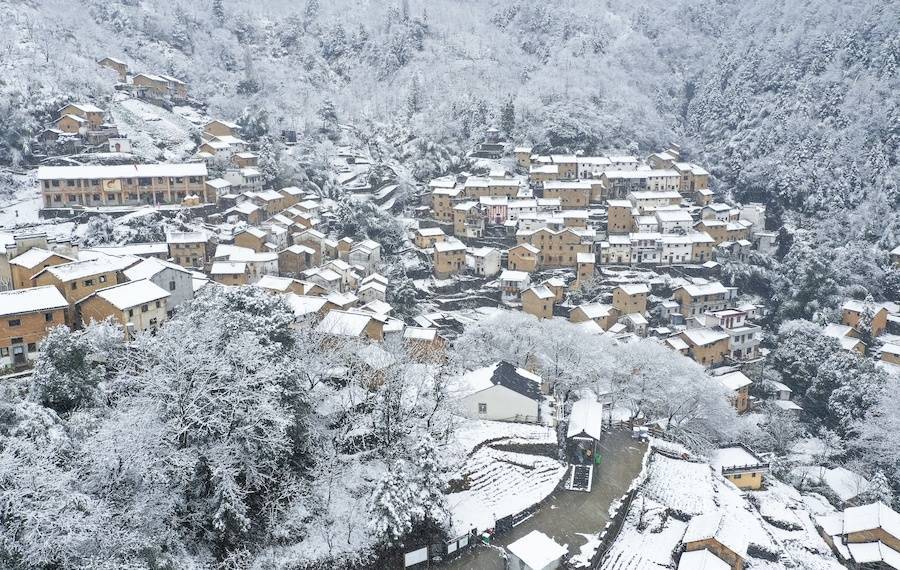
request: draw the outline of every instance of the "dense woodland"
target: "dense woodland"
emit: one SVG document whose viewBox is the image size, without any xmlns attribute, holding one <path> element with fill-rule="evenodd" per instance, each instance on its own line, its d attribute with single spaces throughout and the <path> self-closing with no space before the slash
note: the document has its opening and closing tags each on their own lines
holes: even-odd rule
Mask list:
<svg viewBox="0 0 900 570">
<path fill-rule="evenodd" d="M 899 418 L 886 375 L 869 360 L 847 353 L 819 331 L 846 299 L 900 300 L 900 272 L 889 264 L 887 251 L 900 244 L 900 41 L 896 3 L 888 0 L 794 2 L 725 0 L 433 1 L 143 0 L 28 0 L 0 5 L 0 164 L 20 171 L 32 166 L 32 139 L 64 102 L 74 98 L 109 101 L 113 80 L 94 60 L 107 55 L 127 60 L 132 69 L 180 76 L 213 116 L 236 119 L 259 144 L 268 180 L 303 185 L 335 198 L 340 190 L 326 163 L 339 143 L 363 145 L 410 186 L 468 166 L 465 154 L 488 126 L 498 126 L 511 141 L 573 152 L 614 148 L 644 154 L 676 141 L 690 159 L 711 167 L 714 190 L 729 199 L 767 203 L 770 229 L 780 230 L 778 255 L 723 262 L 727 280 L 768 303 L 766 378 L 790 384 L 808 413 L 802 423 L 772 409 L 761 426 L 737 418 L 715 386 L 698 385 L 703 370 L 649 343 L 599 349 L 567 328 L 514 315 L 472 327 L 460 338 L 445 368 L 411 362 L 394 346 L 372 355 L 352 343 L 322 347 L 323 338 L 289 326 L 293 314 L 275 299 L 248 291 L 211 290 L 166 325 L 159 335 L 125 346 L 107 326 L 51 334 L 30 385 L 4 386 L 0 419 L 0 566 L 15 568 L 336 567 L 374 560 L 415 532 L 443 524 L 442 491 L 450 465 L 453 423 L 442 380 L 468 366 L 534 358 L 565 401 L 578 389 L 610 394 L 637 416 L 664 418 L 678 441 L 701 451 L 720 441 L 744 440 L 781 457 L 807 433 L 827 442 L 823 463 L 851 466 L 875 482 L 873 497 L 895 503 L 900 484 Z M 348 234 L 376 237 L 389 255 L 404 237 L 397 224 L 345 203 L 339 211 Z M 362 390 L 373 360 L 388 364 L 385 381 L 373 390 Z M 300 148 L 288 155 L 275 139 L 283 128 L 301 132 Z M 90 236 L 116 231 L 99 223 Z"/>
</svg>

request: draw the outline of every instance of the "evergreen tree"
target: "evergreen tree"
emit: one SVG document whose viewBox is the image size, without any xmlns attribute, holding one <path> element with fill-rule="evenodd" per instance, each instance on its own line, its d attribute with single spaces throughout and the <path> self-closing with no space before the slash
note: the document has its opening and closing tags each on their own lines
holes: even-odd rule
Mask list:
<svg viewBox="0 0 900 570">
<path fill-rule="evenodd" d="M 221 26 L 225 24 L 226 15 L 224 7 L 223 0 L 212 0 L 212 14 L 216 23 Z"/>
<path fill-rule="evenodd" d="M 508 136 L 512 136 L 515 128 L 515 105 L 512 97 L 508 97 L 501 107 L 500 116 L 500 128 L 502 132 Z"/>
</svg>

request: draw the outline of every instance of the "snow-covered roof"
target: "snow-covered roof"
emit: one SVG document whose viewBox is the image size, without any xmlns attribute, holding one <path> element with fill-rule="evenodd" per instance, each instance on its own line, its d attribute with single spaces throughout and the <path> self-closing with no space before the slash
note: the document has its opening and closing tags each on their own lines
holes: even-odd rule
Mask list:
<svg viewBox="0 0 900 570">
<path fill-rule="evenodd" d="M 445 232 L 439 227 L 432 227 L 430 228 L 419 228 L 416 230 L 419 235 L 426 237 L 433 237 L 445 235 Z"/>
<path fill-rule="evenodd" d="M 612 305 L 597 303 L 582 304 L 575 308 L 580 308 L 587 318 L 592 319 L 609 316 L 613 309 Z"/>
<path fill-rule="evenodd" d="M 299 295 L 293 293 L 289 293 L 285 296 L 285 300 L 293 311 L 295 316 L 302 317 L 313 313 L 317 313 L 325 305 L 327 301 L 324 297 Z"/>
<path fill-rule="evenodd" d="M 436 252 L 444 253 L 448 252 L 465 251 L 466 247 L 464 243 L 458 240 L 452 239 L 454 240 L 448 240 L 436 242 L 434 246 Z"/>
<path fill-rule="evenodd" d="M 698 346 L 704 346 L 723 340 L 728 339 L 729 335 L 723 331 L 705 327 L 684 330 L 681 334 L 685 336 L 689 341 Z"/>
<path fill-rule="evenodd" d="M 749 386 L 753 382 L 742 372 L 738 371 L 734 371 L 716 377 L 717 380 L 724 386 L 730 390 L 735 391 L 746 386 Z"/>
<path fill-rule="evenodd" d="M 677 570 L 730 570 L 731 566 L 720 558 L 707 549 L 702 549 L 682 553 Z"/>
<path fill-rule="evenodd" d="M 844 510 L 843 534 L 859 532 L 880 528 L 895 538 L 900 538 L 900 515 L 882 502 L 871 503 L 871 504 L 848 508 Z"/>
<path fill-rule="evenodd" d="M 878 541 L 876 542 L 854 543 L 847 543 L 846 547 L 849 551 L 852 558 L 859 565 L 865 565 L 883 563 L 887 567 L 893 568 L 896 570 L 900 570 L 900 553 L 883 542 Z"/>
<path fill-rule="evenodd" d="M 352 293 L 348 292 L 343 293 L 335 292 L 330 292 L 326 297 L 327 301 L 340 307 L 345 307 L 358 301 L 358 297 Z"/>
<path fill-rule="evenodd" d="M 149 258 L 144 260 L 123 271 L 125 276 L 130 281 L 135 281 L 143 279 L 148 279 L 166 269 L 170 269 L 181 272 L 190 273 L 182 266 L 155 258 Z"/>
<path fill-rule="evenodd" d="M 687 351 L 690 347 L 684 340 L 679 337 L 669 337 L 665 342 L 672 348 L 678 351 Z"/>
<path fill-rule="evenodd" d="M 579 435 L 583 433 L 596 440 L 600 439 L 602 433 L 603 411 L 603 404 L 593 399 L 586 398 L 577 401 L 572 405 L 572 409 L 568 421 L 567 438 Z"/>
<path fill-rule="evenodd" d="M 253 286 L 280 292 L 286 292 L 295 281 L 290 278 L 271 275 L 263 275 Z"/>
<path fill-rule="evenodd" d="M 317 327 L 318 332 L 332 335 L 356 337 L 361 336 L 367 326 L 373 317 L 368 314 L 336 310 L 331 310 L 324 317 Z"/>
<path fill-rule="evenodd" d="M 437 337 L 438 331 L 437 329 L 428 327 L 405 327 L 403 338 L 408 340 L 427 341 L 433 341 Z"/>
<path fill-rule="evenodd" d="M 511 250 L 521 248 L 533 254 L 536 254 L 540 252 L 539 248 L 531 244 L 527 243 L 521 243 L 509 249 Z"/>
<path fill-rule="evenodd" d="M 630 296 L 644 294 L 648 294 L 650 290 L 649 286 L 645 284 L 620 284 L 615 288 L 621 289 L 625 294 Z"/>
<path fill-rule="evenodd" d="M 75 260 L 52 251 L 34 247 L 10 260 L 9 264 L 23 267 L 27 269 L 32 269 L 45 261 L 55 255 L 71 261 Z"/>
<path fill-rule="evenodd" d="M 727 293 L 727 289 L 721 282 L 711 282 L 713 283 L 697 284 L 687 284 L 680 287 L 683 289 L 692 297 L 697 297 L 709 295 L 723 295 Z"/>
<path fill-rule="evenodd" d="M 88 113 L 103 113 L 104 110 L 92 104 L 86 103 L 69 103 L 57 111 L 61 111 L 64 109 L 71 106 L 83 112 Z"/>
<path fill-rule="evenodd" d="M 67 307 L 68 303 L 55 286 L 49 285 L 38 287 L 5 291 L 0 292 L 0 316 L 5 316 L 58 309 Z"/>
<path fill-rule="evenodd" d="M 392 306 L 387 302 L 375 299 L 360 307 L 361 310 L 370 312 L 374 314 L 386 316 L 390 314 L 393 310 Z"/>
<path fill-rule="evenodd" d="M 534 286 L 525 291 L 526 293 L 530 291 L 533 294 L 539 299 L 547 299 L 554 298 L 555 294 L 547 287 L 544 285 L 537 285 L 539 286 Z"/>
<path fill-rule="evenodd" d="M 204 177 L 208 175 L 206 164 L 202 162 L 189 163 L 116 165 L 48 166 L 42 166 L 38 168 L 38 180 L 99 179 L 143 178 L 160 177 Z"/>
<path fill-rule="evenodd" d="M 710 512 L 692 517 L 681 541 L 686 544 L 711 539 L 715 540 L 732 551 L 742 558 L 747 558 L 747 549 L 749 542 L 742 529 L 736 521 L 731 521 L 720 512 Z"/>
<path fill-rule="evenodd" d="M 523 271 L 507 270 L 503 270 L 499 277 L 500 281 L 516 282 L 517 283 L 525 282 L 529 280 L 529 274 Z"/>
<path fill-rule="evenodd" d="M 568 552 L 566 547 L 559 544 L 545 534 L 537 530 L 533 531 L 509 545 L 507 549 L 528 567 L 537 570 L 543 569 L 553 562 L 558 560 Z"/>
<path fill-rule="evenodd" d="M 246 263 L 234 261 L 218 261 L 213 263 L 210 269 L 210 275 L 238 275 L 246 273 L 247 271 Z"/>
<path fill-rule="evenodd" d="M 761 465 L 763 461 L 750 450 L 741 445 L 731 445 L 715 450 L 712 455 L 711 464 L 716 470 L 729 469 L 751 466 Z"/>
<path fill-rule="evenodd" d="M 97 297 L 104 299 L 118 309 L 123 310 L 169 297 L 169 293 L 146 278 L 138 281 L 132 281 L 99 290 L 94 293 Z"/>
<path fill-rule="evenodd" d="M 518 393 L 534 400 L 541 400 L 541 390 L 542 378 L 522 368 L 517 367 L 505 361 L 501 361 L 492 365 L 469 371 L 461 377 L 461 383 L 464 390 L 469 393 L 475 393 L 499 385 L 503 386 Z"/>
<path fill-rule="evenodd" d="M 592 264 L 596 262 L 596 258 L 594 254 L 589 252 L 577 252 L 576 257 L 576 262 L 579 264 Z"/>
<path fill-rule="evenodd" d="M 180 243 L 182 244 L 207 242 L 208 237 L 205 231 L 186 231 L 184 232 L 166 232 L 166 241 L 170 244 Z"/>
<path fill-rule="evenodd" d="M 142 260 L 133 256 L 117 256 L 102 254 L 99 257 L 47 267 L 43 271 L 53 275 L 62 282 L 66 282 L 107 272 L 121 271 Z"/>
</svg>

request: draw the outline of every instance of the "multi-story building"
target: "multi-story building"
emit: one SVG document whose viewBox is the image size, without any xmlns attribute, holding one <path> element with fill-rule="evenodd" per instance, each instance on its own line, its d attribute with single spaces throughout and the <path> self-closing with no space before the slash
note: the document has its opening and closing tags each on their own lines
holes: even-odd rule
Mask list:
<svg viewBox="0 0 900 570">
<path fill-rule="evenodd" d="M 627 200 L 607 200 L 607 232 L 609 235 L 630 233 L 634 228 L 633 204 Z"/>
<path fill-rule="evenodd" d="M 216 202 L 216 196 L 206 185 L 207 169 L 204 163 L 176 164 L 100 165 L 70 166 L 47 166 L 38 168 L 38 178 L 45 208 L 153 204 L 179 204 L 189 196 L 196 195 L 206 202 Z"/>
<path fill-rule="evenodd" d="M 570 209 L 579 209 L 587 207 L 591 199 L 592 185 L 588 182 L 572 180 L 561 180 L 557 181 L 548 181 L 543 184 L 543 198 L 558 199 L 563 210 Z"/>
<path fill-rule="evenodd" d="M 695 318 L 708 312 L 720 311 L 726 309 L 728 300 L 731 292 L 719 282 L 697 284 L 690 284 L 679 287 L 673 293 L 672 297 L 680 306 L 680 312 L 686 319 Z"/>
<path fill-rule="evenodd" d="M 678 190 L 683 194 L 690 194 L 699 189 L 705 189 L 709 187 L 709 173 L 701 167 L 691 163 L 683 162 L 674 162 L 670 167 L 679 174 L 679 186 Z"/>
<path fill-rule="evenodd" d="M 155 331 L 166 318 L 168 310 L 167 305 L 168 292 L 149 280 L 143 280 L 128 282 L 98 290 L 79 302 L 77 306 L 81 321 L 86 324 L 95 321 L 100 322 L 111 317 L 124 327 L 126 338 L 132 338 L 138 333 Z"/>
<path fill-rule="evenodd" d="M 729 353 L 729 335 L 719 328 L 709 328 L 704 327 L 688 329 L 678 335 L 688 346 L 688 356 L 703 366 L 712 367 L 722 364 Z"/>
<path fill-rule="evenodd" d="M 634 313 L 645 313 L 647 308 L 647 300 L 650 290 L 646 284 L 625 284 L 616 286 L 613 290 L 613 306 L 623 315 Z"/>
<path fill-rule="evenodd" d="M 536 316 L 540 319 L 549 318 L 553 317 L 553 310 L 556 298 L 553 292 L 546 285 L 538 285 L 529 288 L 522 292 L 521 296 L 523 312 Z"/>
<path fill-rule="evenodd" d="M 42 270 L 31 279 L 34 287 L 50 285 L 55 286 L 66 299 L 72 305 L 96 291 L 117 284 L 125 282 L 124 270 L 139 262 L 140 258 L 129 256 L 100 255 L 94 259 L 89 259 L 48 267 Z"/>
<path fill-rule="evenodd" d="M 168 232 L 166 235 L 166 240 L 169 250 L 169 254 L 175 263 L 184 267 L 191 267 L 200 268 L 204 267 L 208 260 L 207 247 L 209 237 L 202 231 L 188 231 L 186 232 Z"/>
<path fill-rule="evenodd" d="M 77 260 L 70 257 L 51 251 L 42 248 L 34 247 L 8 261 L 9 262 L 13 289 L 24 289 L 32 286 L 32 277 L 44 269 L 53 266 L 72 262 Z"/>
<path fill-rule="evenodd" d="M 761 336 L 761 327 L 748 321 L 746 312 L 735 309 L 727 309 L 704 314 L 700 316 L 697 321 L 708 327 L 717 327 L 729 334 L 729 357 L 734 360 L 742 362 L 755 359 L 760 356 L 759 347 Z"/>
<path fill-rule="evenodd" d="M 584 232 L 567 228 L 557 231 L 544 228 L 532 231 L 517 232 L 516 237 L 519 244 L 528 243 L 540 250 L 539 257 L 539 267 L 544 268 L 576 267 L 578 253 L 587 253 L 592 251 L 592 243 L 588 240 L 592 237 L 592 232 Z"/>
<path fill-rule="evenodd" d="M 71 325 L 69 310 L 69 303 L 54 286 L 40 287 L 0 292 L 0 369 L 8 367 L 17 368 L 27 366 L 36 356 L 40 345 L 50 327 L 67 324 Z"/>
<path fill-rule="evenodd" d="M 440 279 L 445 279 L 453 275 L 460 273 L 465 267 L 465 258 L 466 248 L 465 244 L 458 240 L 453 239 L 435 243 L 433 260 L 435 276 Z"/>
<path fill-rule="evenodd" d="M 508 250 L 508 266 L 510 270 L 530 273 L 536 271 L 539 263 L 540 249 L 528 243 L 523 243 L 513 247 Z"/>
</svg>

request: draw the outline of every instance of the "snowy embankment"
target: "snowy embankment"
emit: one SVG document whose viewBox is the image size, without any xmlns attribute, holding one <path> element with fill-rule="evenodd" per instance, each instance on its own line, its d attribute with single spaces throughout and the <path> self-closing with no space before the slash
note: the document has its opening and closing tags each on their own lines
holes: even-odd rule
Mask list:
<svg viewBox="0 0 900 570">
<path fill-rule="evenodd" d="M 194 153 L 196 145 L 191 136 L 192 132 L 200 130 L 192 121 L 197 119 L 190 114 L 185 115 L 169 111 L 163 108 L 141 100 L 118 95 L 110 108 L 110 113 L 121 134 L 126 135 L 131 140 L 133 154 L 142 159 L 178 162 L 182 161 Z"/>
</svg>

